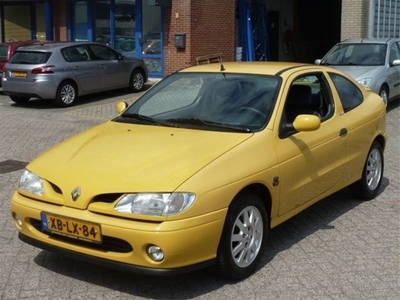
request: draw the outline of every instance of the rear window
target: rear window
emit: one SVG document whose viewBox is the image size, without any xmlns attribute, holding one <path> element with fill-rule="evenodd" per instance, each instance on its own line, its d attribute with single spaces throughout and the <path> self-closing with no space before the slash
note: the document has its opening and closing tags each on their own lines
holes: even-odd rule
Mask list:
<svg viewBox="0 0 400 300">
<path fill-rule="evenodd" d="M 42 52 L 22 51 L 18 51 L 13 55 L 9 61 L 9 63 L 14 64 L 42 64 L 46 63 L 51 55 L 51 53 L 49 52 Z"/>
<path fill-rule="evenodd" d="M 0 45 L 0 60 L 7 60 L 8 52 L 8 47 L 9 49 L 8 45 Z"/>
</svg>

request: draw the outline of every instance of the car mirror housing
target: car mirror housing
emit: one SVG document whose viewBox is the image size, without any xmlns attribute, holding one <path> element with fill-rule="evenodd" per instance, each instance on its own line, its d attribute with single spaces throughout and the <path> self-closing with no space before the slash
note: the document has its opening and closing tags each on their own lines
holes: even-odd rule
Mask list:
<svg viewBox="0 0 400 300">
<path fill-rule="evenodd" d="M 315 65 L 320 65 L 322 61 L 322 59 L 316 59 L 314 62 Z"/>
<path fill-rule="evenodd" d="M 124 101 L 120 101 L 122 102 L 118 102 L 117 106 L 117 110 L 118 114 L 120 114 L 124 111 L 125 111 L 128 106 L 128 104 Z"/>
<path fill-rule="evenodd" d="M 389 65 L 394 66 L 399 66 L 400 64 L 400 60 L 395 60 Z"/>
<path fill-rule="evenodd" d="M 321 121 L 319 117 L 314 115 L 303 114 L 297 116 L 293 123 L 293 126 L 296 131 L 314 131 L 320 128 L 321 122 Z"/>
</svg>

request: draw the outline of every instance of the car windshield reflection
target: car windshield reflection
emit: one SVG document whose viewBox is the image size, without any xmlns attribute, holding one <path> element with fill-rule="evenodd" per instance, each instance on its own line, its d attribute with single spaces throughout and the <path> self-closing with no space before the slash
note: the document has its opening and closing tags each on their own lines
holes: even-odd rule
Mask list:
<svg viewBox="0 0 400 300">
<path fill-rule="evenodd" d="M 279 77 L 269 76 L 236 74 L 182 73 L 176 73 L 165 79 L 148 92 L 131 106 L 120 116 L 113 120 L 119 122 L 127 122 L 195 129 L 223 131 L 247 132 L 258 131 L 265 127 L 269 120 L 275 101 L 280 82 Z"/>
<path fill-rule="evenodd" d="M 365 44 L 359 43 L 361 44 L 345 44 L 337 45 L 322 62 L 322 64 L 333 65 L 346 65 L 369 66 L 377 66 L 385 64 L 387 44 Z"/>
</svg>

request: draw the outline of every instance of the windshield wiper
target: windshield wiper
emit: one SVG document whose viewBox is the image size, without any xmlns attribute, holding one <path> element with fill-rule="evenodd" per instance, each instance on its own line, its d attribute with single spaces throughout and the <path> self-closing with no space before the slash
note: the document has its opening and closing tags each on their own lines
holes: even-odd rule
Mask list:
<svg viewBox="0 0 400 300">
<path fill-rule="evenodd" d="M 209 128 L 212 129 L 219 129 L 217 130 L 225 129 L 236 132 L 246 132 L 244 133 L 252 132 L 249 128 L 238 126 L 233 126 L 221 123 L 197 118 L 173 118 L 171 119 L 165 120 L 170 123 L 175 123 L 179 124 L 192 125 Z"/>
<path fill-rule="evenodd" d="M 154 118 L 136 113 L 126 113 L 116 118 L 117 120 L 122 121 L 121 119 L 127 118 L 129 119 L 133 119 L 139 121 L 143 123 L 159 125 L 168 126 L 170 127 L 173 126 L 173 125 L 167 122 L 164 122 Z"/>
</svg>

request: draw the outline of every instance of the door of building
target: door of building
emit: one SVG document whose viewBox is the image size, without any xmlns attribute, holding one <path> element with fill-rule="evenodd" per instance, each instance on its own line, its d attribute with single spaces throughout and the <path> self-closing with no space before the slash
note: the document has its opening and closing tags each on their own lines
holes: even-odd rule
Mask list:
<svg viewBox="0 0 400 300">
<path fill-rule="evenodd" d="M 164 72 L 164 65 L 162 41 L 162 7 L 151 5 L 151 1 L 147 0 L 70 0 L 70 40 L 80 40 L 95 41 L 106 44 L 127 56 L 134 57 L 143 58 L 148 68 L 151 77 L 162 77 Z"/>
</svg>

